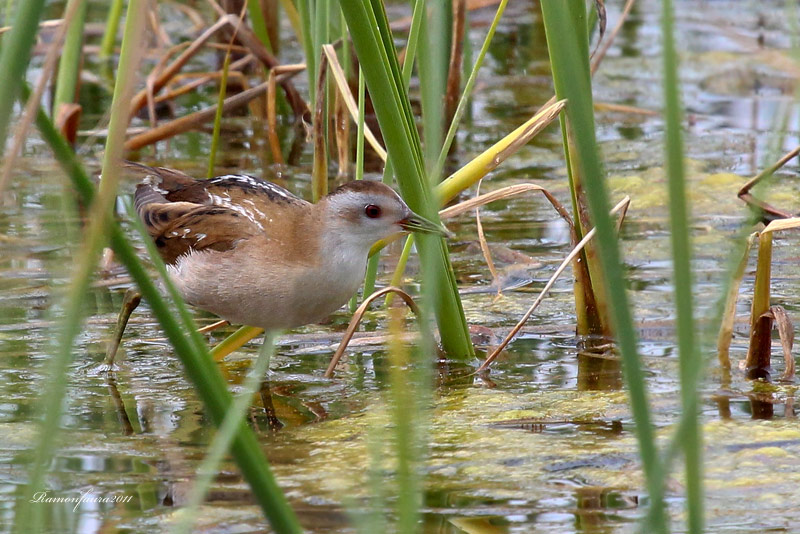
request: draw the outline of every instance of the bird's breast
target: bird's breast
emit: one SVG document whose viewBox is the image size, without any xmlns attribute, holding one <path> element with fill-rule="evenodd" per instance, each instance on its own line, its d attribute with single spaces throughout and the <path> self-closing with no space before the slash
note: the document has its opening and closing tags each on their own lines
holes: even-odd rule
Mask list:
<svg viewBox="0 0 800 534">
<path fill-rule="evenodd" d="M 243 324 L 270 329 L 286 329 L 320 321 L 341 307 L 357 290 L 364 276 L 366 265 L 366 254 L 334 254 L 322 257 L 317 261 L 289 262 L 279 259 L 271 259 L 260 254 L 258 250 L 248 250 L 244 247 L 232 251 L 195 253 L 182 257 L 170 271 L 173 279 L 186 300 L 197 307 L 216 314 L 235 324 Z"/>
</svg>

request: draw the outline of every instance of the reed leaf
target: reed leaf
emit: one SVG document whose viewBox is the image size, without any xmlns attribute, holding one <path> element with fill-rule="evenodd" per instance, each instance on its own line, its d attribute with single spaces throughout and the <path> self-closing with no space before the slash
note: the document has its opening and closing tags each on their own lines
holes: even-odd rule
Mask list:
<svg viewBox="0 0 800 534">
<path fill-rule="evenodd" d="M 31 50 L 38 31 L 39 20 L 43 10 L 44 0 L 27 0 L 18 3 L 11 31 L 3 39 L 3 45 L 0 51 L 0 75 L 3 81 L 0 85 L 0 157 L 4 152 L 7 138 L 8 126 L 14 103 L 24 79 L 25 73 L 29 62 Z"/>
<path fill-rule="evenodd" d="M 100 55 L 101 60 L 109 60 L 113 54 L 120 22 L 122 15 L 124 4 L 123 0 L 111 0 L 109 7 L 105 30 L 101 44 Z"/>
<path fill-rule="evenodd" d="M 420 141 L 398 63 L 383 4 L 377 0 L 368 2 L 342 2 L 341 6 L 348 24 L 354 45 L 365 74 L 366 82 L 385 141 L 391 163 L 403 197 L 413 210 L 434 221 L 438 220 L 435 204 L 426 178 Z M 440 238 L 432 236 L 419 236 L 418 241 L 428 295 L 432 297 L 443 346 L 447 353 L 454 359 L 474 358 L 474 353 L 445 242 Z"/>
<path fill-rule="evenodd" d="M 702 436 L 699 418 L 698 384 L 703 367 L 695 328 L 693 294 L 693 278 L 691 270 L 690 216 L 686 191 L 682 125 L 683 121 L 679 92 L 678 65 L 674 39 L 672 0 L 662 0 L 662 25 L 666 142 L 666 162 L 668 178 L 671 237 L 674 272 L 675 301 L 677 316 L 677 331 L 679 354 L 682 410 L 689 419 L 683 444 L 686 470 L 688 521 L 688 533 L 699 534 L 703 531 L 703 491 Z"/>
<path fill-rule="evenodd" d="M 452 0 L 445 0 L 434 2 L 428 2 L 427 16 L 423 16 L 418 67 L 423 130 L 425 135 L 424 153 L 427 168 L 432 170 L 442 146 L 444 103 L 450 54 L 453 12 L 452 14 Z M 440 178 L 432 173 L 428 178 L 437 183 Z"/>
<path fill-rule="evenodd" d="M 584 182 L 588 204 L 596 232 L 598 257 L 610 307 L 609 311 L 622 357 L 647 487 L 656 519 L 655 532 L 666 533 L 668 528 L 663 499 L 664 472 L 656 448 L 644 375 L 637 348 L 637 339 L 627 295 L 623 268 L 614 224 L 608 213 L 609 197 L 605 184 L 595 136 L 585 19 L 585 9 L 582 2 L 563 2 L 559 0 L 542 0 L 541 4 L 554 82 L 558 98 L 567 100 L 565 111 L 570 126 L 569 130 L 576 152 L 574 156 Z"/>
<path fill-rule="evenodd" d="M 70 0 L 70 3 L 75 2 L 80 4 L 78 11 L 68 28 L 59 63 L 53 107 L 53 115 L 57 116 L 58 110 L 61 104 L 67 104 L 75 102 L 80 67 L 82 56 L 82 49 L 84 37 L 83 32 L 88 5 L 87 0 Z M 65 11 L 69 10 L 69 4 Z"/>
<path fill-rule="evenodd" d="M 253 395 L 258 389 L 261 384 L 268 369 L 275 347 L 275 334 L 271 332 L 266 335 L 257 359 L 252 365 L 242 385 L 242 390 L 233 401 L 209 447 L 209 451 L 198 469 L 198 476 L 190 491 L 186 506 L 182 511 L 181 521 L 175 530 L 177 534 L 189 534 L 192 530 L 197 512 L 217 474 L 220 463 L 230 447 L 238 429 L 242 424 L 246 424 L 245 415 L 252 402 Z M 144 240 L 149 237 L 144 235 Z"/>
<path fill-rule="evenodd" d="M 28 482 L 18 502 L 18 513 L 15 518 L 15 530 L 19 532 L 41 532 L 42 514 L 31 514 L 31 494 L 44 488 L 45 474 L 52 461 L 58 441 L 56 437 L 61 426 L 62 407 L 67 387 L 68 368 L 73 356 L 73 345 L 80 332 L 84 315 L 83 311 L 95 267 L 107 238 L 107 231 L 116 195 L 123 142 L 128 121 L 128 103 L 132 96 L 134 83 L 142 48 L 141 44 L 145 15 L 144 2 L 131 0 L 126 18 L 125 33 L 126 38 L 120 59 L 120 75 L 115 85 L 111 108 L 109 130 L 103 162 L 103 173 L 99 191 L 89 209 L 88 227 L 84 243 L 78 255 L 74 273 L 67 291 L 63 321 L 56 340 L 54 357 L 49 361 L 47 385 L 42 403 L 43 415 L 38 442 L 35 449 Z"/>
<path fill-rule="evenodd" d="M 297 9 L 299 16 L 301 32 L 301 39 L 305 55 L 306 71 L 308 75 L 309 100 L 312 110 L 316 101 L 316 92 L 313 78 L 317 71 L 316 65 L 318 56 L 315 55 L 314 40 L 312 31 L 312 12 L 315 4 L 314 0 L 297 0 Z"/>
<path fill-rule="evenodd" d="M 253 31 L 262 43 L 270 52 L 274 52 L 267 28 L 264 14 L 261 5 L 260 0 L 247 0 L 247 9 Z"/>
</svg>

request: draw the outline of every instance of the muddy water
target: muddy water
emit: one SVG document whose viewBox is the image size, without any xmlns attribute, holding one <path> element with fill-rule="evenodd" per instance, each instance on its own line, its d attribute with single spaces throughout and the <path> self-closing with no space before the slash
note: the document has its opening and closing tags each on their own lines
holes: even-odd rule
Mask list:
<svg viewBox="0 0 800 534">
<path fill-rule="evenodd" d="M 423 507 L 425 533 L 633 532 L 646 504 L 631 417 L 617 360 L 577 354 L 570 280 L 565 277 L 486 377 L 473 378 L 460 366 L 438 369 L 428 424 Z M 132 318 L 113 380 L 96 371 L 128 281 L 123 271 L 111 263 L 89 298 L 89 316 L 72 363 L 60 448 L 47 481 L 51 497 L 118 496 L 124 503 L 35 504 L 51 532 L 166 531 L 174 524 L 213 432 L 201 405 L 146 305 Z M 794 96 L 799 66 L 791 60 L 792 25 L 782 2 L 684 2 L 677 4 L 686 122 L 687 165 L 693 209 L 697 301 L 700 317 L 711 315 L 748 213 L 735 194 L 748 177 L 794 145 L 800 130 Z M 309 532 L 353 532 L 351 514 L 366 511 L 368 496 L 385 493 L 378 512 L 392 522 L 395 492 L 389 481 L 395 467 L 382 437 L 391 435 L 385 314 L 375 310 L 334 381 L 321 376 L 350 316 L 343 309 L 328 324 L 305 327 L 282 337 L 265 386 L 249 415 L 283 488 Z M 620 104 L 658 111 L 661 106 L 658 1 L 639 1 L 595 79 L 598 133 L 614 198 L 627 194 L 634 198 L 621 236 L 658 436 L 666 444 L 679 412 L 677 358 L 674 340 L 669 240 L 662 151 L 663 121 L 651 114 L 610 111 L 601 104 Z M 24 479 L 36 432 L 34 423 L 64 288 L 79 239 L 78 219 L 65 193 L 65 180 L 42 143 L 33 137 L 0 214 L 0 530 L 10 529 L 14 493 Z M 752 385 L 736 370 L 728 380 L 714 366 L 714 352 L 707 350 L 710 367 L 702 390 L 709 531 L 719 532 L 794 531 L 797 519 L 800 428 L 794 419 L 794 385 Z M 499 299 L 477 247 L 475 217 L 464 215 L 448 225 L 457 234 L 451 243 L 468 320 L 502 336 L 526 309 L 568 250 L 566 227 L 541 197 L 531 196 L 496 203 L 480 211 L 489 242 L 507 249 L 494 250 L 505 290 Z M 543 28 L 534 5 L 510 5 L 478 83 L 470 122 L 459 138 L 458 160 L 464 162 L 528 118 L 551 94 Z M 566 204 L 568 196 L 558 130 L 551 127 L 497 170 L 484 184 L 485 189 L 525 182 L 542 184 Z M 266 526 L 234 464 L 226 461 L 198 518 L 198 531 L 250 532 Z M 219 168 L 276 176 L 261 156 L 267 153 L 259 122 L 232 117 Z M 775 237 L 774 300 L 798 318 L 798 236 L 790 233 Z M 203 174 L 210 137 L 192 132 L 139 157 Z M 785 167 L 767 193 L 771 203 L 799 211 L 797 165 Z M 737 362 L 746 355 L 745 318 L 752 281 L 752 261 L 744 281 L 732 356 Z M 308 194 L 310 148 L 306 147 L 297 165 L 281 171 L 288 188 Z M 241 350 L 222 365 L 235 389 L 239 387 L 256 345 Z M 86 128 L 92 127 L 109 103 L 99 90 L 86 89 Z M 683 482 L 678 473 L 669 481 L 669 507 L 674 519 L 683 518 Z M 482 10 L 472 14 L 471 39 L 477 48 L 493 13 Z M 212 92 L 180 104 L 186 112 L 213 98 Z M 96 166 L 100 142 L 84 146 L 87 162 Z M 376 487 L 366 481 L 371 462 L 384 481 Z M 209 336 L 215 343 L 233 330 L 227 329 Z M 390 268 L 398 251 L 389 251 L 385 264 Z M 214 319 L 197 311 L 201 325 Z M 612 26 L 619 9 L 609 5 Z M 299 59 L 295 52 L 285 52 L 287 62 Z"/>
</svg>

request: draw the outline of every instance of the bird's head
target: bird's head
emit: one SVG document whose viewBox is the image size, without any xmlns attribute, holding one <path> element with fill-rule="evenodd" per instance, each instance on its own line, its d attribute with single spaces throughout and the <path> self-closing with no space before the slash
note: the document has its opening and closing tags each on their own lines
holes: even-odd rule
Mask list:
<svg viewBox="0 0 800 534">
<path fill-rule="evenodd" d="M 329 226 L 336 231 L 340 232 L 350 240 L 368 248 L 373 244 L 394 234 L 412 231 L 448 235 L 449 233 L 441 224 L 437 224 L 413 212 L 393 189 L 381 182 L 362 180 L 346 183 L 333 191 L 323 199 L 321 203 L 326 211 Z"/>
</svg>

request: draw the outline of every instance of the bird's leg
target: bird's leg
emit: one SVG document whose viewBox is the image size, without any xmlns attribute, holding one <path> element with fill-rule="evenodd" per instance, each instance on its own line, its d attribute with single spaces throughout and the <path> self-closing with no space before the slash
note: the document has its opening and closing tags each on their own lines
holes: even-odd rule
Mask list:
<svg viewBox="0 0 800 534">
<path fill-rule="evenodd" d="M 264 379 L 261 384 L 260 395 L 270 431 L 275 431 L 280 430 L 284 425 L 278 418 L 273 404 L 271 391 L 268 379 Z"/>
<path fill-rule="evenodd" d="M 131 314 L 138 306 L 141 300 L 142 295 L 137 289 L 131 288 L 126 291 L 123 301 L 122 308 L 118 317 L 117 324 L 115 328 L 114 335 L 108 347 L 104 363 L 109 369 L 112 367 L 125 329 Z"/>
</svg>

